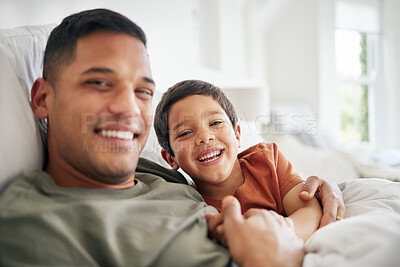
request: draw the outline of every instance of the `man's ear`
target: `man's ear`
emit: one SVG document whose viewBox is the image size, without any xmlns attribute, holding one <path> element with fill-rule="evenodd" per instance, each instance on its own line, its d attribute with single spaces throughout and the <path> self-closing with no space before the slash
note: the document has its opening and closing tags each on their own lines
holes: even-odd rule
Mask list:
<svg viewBox="0 0 400 267">
<path fill-rule="evenodd" d="M 161 154 L 163 158 L 174 170 L 178 170 L 179 168 L 179 166 L 175 160 L 175 158 L 163 149 L 161 150 Z"/>
<path fill-rule="evenodd" d="M 31 91 L 31 107 L 37 118 L 42 119 L 44 119 L 48 117 L 48 111 L 47 98 L 48 98 L 51 86 L 47 81 L 41 78 L 37 78 L 39 79 L 36 79 L 32 86 Z"/>
</svg>

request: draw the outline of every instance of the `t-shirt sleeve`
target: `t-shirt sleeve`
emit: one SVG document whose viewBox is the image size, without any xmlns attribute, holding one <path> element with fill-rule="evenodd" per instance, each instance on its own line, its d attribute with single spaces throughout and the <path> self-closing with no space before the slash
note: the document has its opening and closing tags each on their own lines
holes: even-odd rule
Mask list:
<svg viewBox="0 0 400 267">
<path fill-rule="evenodd" d="M 278 147 L 274 142 L 273 146 L 275 165 L 279 183 L 280 193 L 282 197 L 282 198 L 295 186 L 299 183 L 304 181 L 304 179 L 298 174 L 294 171 L 291 163 L 290 162 L 278 148 Z"/>
</svg>

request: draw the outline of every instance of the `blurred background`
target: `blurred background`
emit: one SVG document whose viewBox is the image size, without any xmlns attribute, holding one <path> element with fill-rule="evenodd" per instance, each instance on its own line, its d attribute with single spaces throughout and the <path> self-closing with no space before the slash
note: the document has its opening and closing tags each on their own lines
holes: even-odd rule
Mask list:
<svg viewBox="0 0 400 267">
<path fill-rule="evenodd" d="M 400 154 L 393 149 L 400 149 L 400 21 L 400 1 L 396 0 L 167 0 L 128 0 L 73 0 L 65 1 L 43 0 L 0 0 L 0 28 L 9 28 L 24 25 L 33 25 L 59 23 L 64 16 L 86 9 L 102 7 L 112 9 L 125 15 L 141 26 L 148 36 L 148 50 L 158 91 L 162 92 L 174 84 L 185 79 L 204 79 L 221 87 L 234 102 L 242 121 L 257 121 L 255 130 L 266 136 L 297 135 L 302 142 L 323 149 L 346 144 L 362 144 L 374 149 L 385 149 L 387 162 L 392 160 L 391 164 L 400 164 Z"/>
</svg>

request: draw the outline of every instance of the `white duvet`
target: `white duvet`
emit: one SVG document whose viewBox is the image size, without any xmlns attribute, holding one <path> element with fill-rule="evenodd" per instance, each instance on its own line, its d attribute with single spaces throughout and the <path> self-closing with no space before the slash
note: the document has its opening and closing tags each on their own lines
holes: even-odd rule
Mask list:
<svg viewBox="0 0 400 267">
<path fill-rule="evenodd" d="M 348 266 L 377 266 L 381 267 L 386 266 L 391 267 L 400 266 L 400 183 L 393 182 L 379 179 L 358 179 L 346 182 L 343 194 L 347 210 L 347 216 L 344 220 L 333 223 L 315 232 L 306 243 L 306 255 L 304 259 L 303 266 L 307 267 Z"/>
</svg>

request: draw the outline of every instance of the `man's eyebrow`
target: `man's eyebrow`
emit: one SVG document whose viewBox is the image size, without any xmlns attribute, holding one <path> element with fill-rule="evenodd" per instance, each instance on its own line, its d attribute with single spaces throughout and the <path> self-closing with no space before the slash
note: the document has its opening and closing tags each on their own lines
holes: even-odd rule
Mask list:
<svg viewBox="0 0 400 267">
<path fill-rule="evenodd" d="M 92 67 L 94 68 L 90 68 L 83 72 L 82 75 L 93 73 L 104 73 L 115 74 L 115 71 L 111 69 L 107 68 L 99 67 Z M 145 82 L 153 84 L 155 87 L 155 81 L 153 79 L 148 77 L 144 77 L 143 79 Z"/>
<path fill-rule="evenodd" d="M 148 77 L 145 77 L 143 78 L 145 82 L 153 84 L 155 87 L 155 81 L 152 79 Z"/>
<path fill-rule="evenodd" d="M 92 67 L 94 68 L 90 68 L 83 72 L 82 75 L 93 73 L 110 73 L 112 74 L 116 72 L 112 70 L 112 69 L 100 67 Z"/>
<path fill-rule="evenodd" d="M 92 68 L 88 69 L 83 72 L 82 71 L 82 75 L 93 73 L 104 73 L 115 74 L 115 71 L 111 69 L 107 68 L 97 67 Z M 153 84 L 155 87 L 156 83 L 152 78 L 147 77 L 143 77 L 143 79 L 145 82 Z"/>
</svg>

